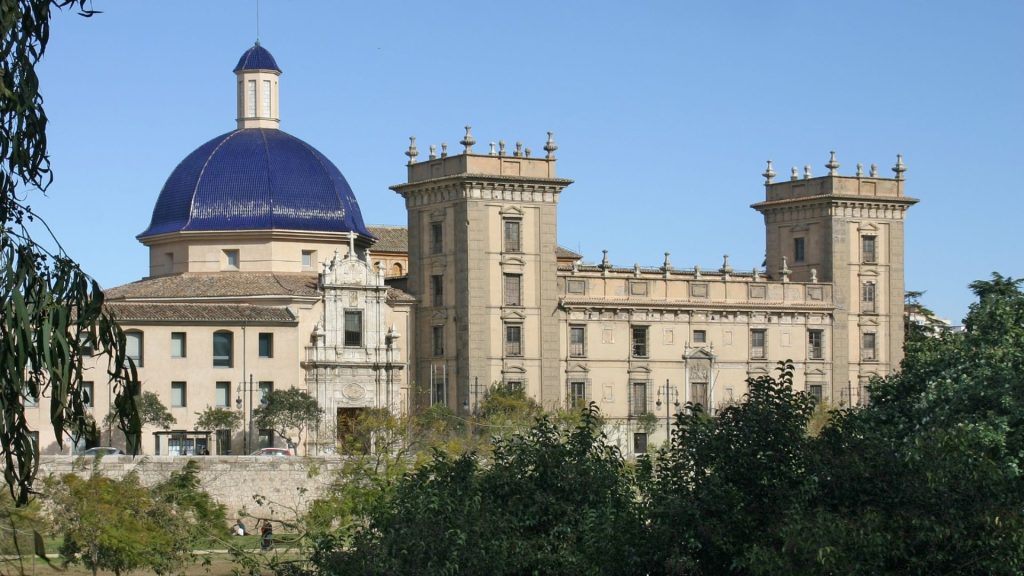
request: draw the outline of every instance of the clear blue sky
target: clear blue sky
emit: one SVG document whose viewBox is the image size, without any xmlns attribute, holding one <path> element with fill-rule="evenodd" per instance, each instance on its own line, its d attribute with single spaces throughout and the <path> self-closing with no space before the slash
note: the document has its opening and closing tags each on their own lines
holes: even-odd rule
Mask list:
<svg viewBox="0 0 1024 576">
<path fill-rule="evenodd" d="M 368 224 L 405 224 L 404 204 L 387 186 L 404 181 L 407 137 L 414 134 L 424 157 L 429 144 L 446 141 L 457 151 L 463 125 L 472 123 L 477 141 L 518 140 L 540 152 L 547 129 L 556 133 L 560 174 L 576 181 L 561 197 L 558 241 L 596 262 L 606 248 L 614 265 L 659 265 L 668 250 L 676 267 L 717 268 L 726 252 L 737 270 L 762 264 L 764 241 L 762 217 L 747 206 L 763 198 L 763 163 L 770 157 L 783 177 L 793 165 L 811 164 L 816 176 L 824 173 L 829 150 L 837 150 L 841 174 L 853 174 L 856 162 L 876 163 L 887 177 L 899 151 L 905 155 L 908 194 L 922 200 L 908 213 L 906 257 L 907 289 L 926 290 L 925 302 L 942 315 L 958 322 L 972 299 L 966 285 L 993 272 L 1024 277 L 1020 232 L 1024 198 L 1019 171 L 1024 161 L 1024 3 L 1016 1 L 955 2 L 603 2 L 589 1 L 293 2 L 262 0 L 260 38 L 282 67 L 282 128 L 316 146 L 339 166 L 354 189 Z M 198 145 L 235 127 L 234 64 L 256 37 L 255 0 L 148 2 L 93 0 L 102 14 L 87 20 L 71 13 L 56 15 L 42 73 L 55 180 L 46 197 L 32 201 L 70 253 L 106 287 L 132 281 L 147 274 L 147 252 L 134 236 L 147 227 L 156 197 L 174 166 Z"/>
</svg>

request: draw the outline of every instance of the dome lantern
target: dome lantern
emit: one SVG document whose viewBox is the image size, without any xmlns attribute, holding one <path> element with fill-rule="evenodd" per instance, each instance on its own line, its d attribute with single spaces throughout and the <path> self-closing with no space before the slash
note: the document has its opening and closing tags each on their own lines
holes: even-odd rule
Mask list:
<svg viewBox="0 0 1024 576">
<path fill-rule="evenodd" d="M 237 129 L 252 128 L 279 128 L 280 121 L 279 110 L 279 90 L 278 83 L 281 72 L 272 55 L 258 41 L 241 56 L 234 70 L 237 78 Z"/>
</svg>

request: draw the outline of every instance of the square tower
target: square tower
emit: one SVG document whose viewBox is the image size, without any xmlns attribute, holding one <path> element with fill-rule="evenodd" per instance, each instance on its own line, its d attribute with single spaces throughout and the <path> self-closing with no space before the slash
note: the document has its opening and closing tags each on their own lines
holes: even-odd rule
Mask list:
<svg viewBox="0 0 1024 576">
<path fill-rule="evenodd" d="M 559 326 L 557 314 L 557 203 L 561 192 L 572 181 L 556 177 L 555 145 L 549 133 L 545 157 L 534 157 L 517 142 L 515 150 L 507 154 L 504 142 L 486 154 L 473 153 L 474 138 L 467 126 L 461 154 L 449 156 L 443 143 L 440 156 L 433 145 L 428 161 L 416 163 L 415 139 L 411 139 L 407 182 L 391 187 L 407 201 L 409 253 L 408 290 L 418 301 L 413 334 L 418 359 L 411 368 L 414 399 L 420 405 L 443 404 L 460 413 L 475 410 L 489 386 L 497 383 L 521 388 L 548 408 L 560 405 L 559 367 Z"/>
<path fill-rule="evenodd" d="M 919 200 L 904 195 L 904 164 L 898 155 L 893 178 L 879 177 L 874 164 L 866 176 L 860 163 L 854 176 L 839 176 L 839 165 L 833 152 L 827 165 L 828 175 L 812 178 L 810 166 L 805 166 L 802 179 L 794 166 L 789 181 L 773 182 L 775 174 L 769 161 L 765 174 L 766 200 L 751 206 L 764 215 L 766 230 L 766 254 L 768 275 L 775 279 L 832 283 L 835 306 L 833 340 L 831 346 L 834 376 L 832 398 L 851 403 L 867 401 L 865 386 L 872 376 L 883 376 L 898 368 L 903 356 L 904 332 L 904 218 L 907 209 Z"/>
</svg>

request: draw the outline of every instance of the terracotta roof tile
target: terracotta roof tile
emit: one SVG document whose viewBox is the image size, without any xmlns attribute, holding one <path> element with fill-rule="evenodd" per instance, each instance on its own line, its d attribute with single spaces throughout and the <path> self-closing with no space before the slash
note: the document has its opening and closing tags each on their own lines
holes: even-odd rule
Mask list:
<svg viewBox="0 0 1024 576">
<path fill-rule="evenodd" d="M 120 322 L 242 322 L 294 323 L 297 319 L 286 307 L 258 306 L 246 304 L 147 303 L 133 302 L 107 302 L 106 307 Z"/>
<path fill-rule="evenodd" d="M 371 247 L 371 252 L 383 252 L 408 253 L 408 244 L 407 227 L 403 226 L 379 225 L 372 225 L 367 227 L 371 233 L 378 238 L 378 242 Z"/>
<path fill-rule="evenodd" d="M 284 296 L 313 297 L 318 296 L 317 283 L 317 275 L 313 273 L 269 273 L 217 272 L 215 273 L 188 273 L 144 279 L 106 290 L 107 301 L 145 299 L 224 297 Z"/>
</svg>

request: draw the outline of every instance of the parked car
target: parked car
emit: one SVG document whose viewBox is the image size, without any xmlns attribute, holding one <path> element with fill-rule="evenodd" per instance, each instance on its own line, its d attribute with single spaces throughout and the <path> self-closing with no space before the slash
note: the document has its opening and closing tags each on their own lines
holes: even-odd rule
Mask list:
<svg viewBox="0 0 1024 576">
<path fill-rule="evenodd" d="M 250 454 L 256 456 L 262 456 L 283 457 L 292 456 L 291 450 L 284 448 L 275 448 L 269 447 L 267 448 L 263 448 L 256 451 Z"/>
<path fill-rule="evenodd" d="M 79 453 L 80 456 L 90 457 L 101 456 L 112 456 L 123 455 L 126 453 L 116 447 L 94 447 L 85 450 Z"/>
</svg>

